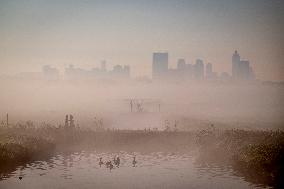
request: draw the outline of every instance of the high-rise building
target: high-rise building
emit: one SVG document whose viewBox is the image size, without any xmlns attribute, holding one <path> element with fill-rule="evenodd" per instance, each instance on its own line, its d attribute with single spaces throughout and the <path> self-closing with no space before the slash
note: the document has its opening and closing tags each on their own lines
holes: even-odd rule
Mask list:
<svg viewBox="0 0 284 189">
<path fill-rule="evenodd" d="M 249 79 L 250 75 L 250 70 L 249 61 L 245 60 L 241 60 L 240 63 L 240 71 L 239 69 L 240 73 L 239 74 L 240 78 L 245 79 Z"/>
<path fill-rule="evenodd" d="M 237 51 L 235 51 L 232 57 L 232 77 L 235 79 L 239 77 L 240 63 L 240 56 Z"/>
<path fill-rule="evenodd" d="M 212 63 L 211 65 L 211 63 L 207 63 L 206 66 L 206 78 L 208 79 L 212 79 L 213 75 Z"/>
<path fill-rule="evenodd" d="M 178 59 L 177 64 L 177 68 L 175 72 L 177 74 L 175 74 L 177 79 L 182 80 L 186 79 L 186 64 L 185 59 Z"/>
<path fill-rule="evenodd" d="M 178 59 L 177 65 L 177 69 L 180 70 L 185 70 L 186 68 L 186 63 L 184 59 Z"/>
<path fill-rule="evenodd" d="M 195 79 L 198 79 L 199 80 L 204 78 L 204 67 L 203 60 L 199 59 L 198 59 L 197 58 L 196 63 L 194 66 L 194 75 Z"/>
<path fill-rule="evenodd" d="M 153 79 L 157 79 L 162 78 L 166 76 L 168 71 L 168 53 L 153 53 L 152 71 L 152 77 Z"/>
<path fill-rule="evenodd" d="M 250 65 L 249 61 L 245 60 L 241 60 L 240 56 L 236 50 L 232 57 L 232 78 L 235 80 L 248 80 L 253 78 L 253 71 Z"/>
</svg>

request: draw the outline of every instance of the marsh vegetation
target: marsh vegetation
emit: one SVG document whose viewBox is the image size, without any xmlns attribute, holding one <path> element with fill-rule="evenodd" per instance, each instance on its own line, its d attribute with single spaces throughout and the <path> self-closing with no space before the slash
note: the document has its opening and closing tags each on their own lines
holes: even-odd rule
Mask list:
<svg viewBox="0 0 284 189">
<path fill-rule="evenodd" d="M 1 141 L 0 144 L 0 162 L 1 178 L 4 177 L 18 166 L 37 160 L 42 160 L 47 159 L 58 153 L 70 153 L 85 150 L 92 150 L 104 152 L 117 152 L 121 151 L 147 153 L 159 152 L 178 153 L 191 153 L 195 154 L 197 163 L 211 165 L 228 166 L 232 166 L 235 174 L 245 178 L 249 182 L 266 186 L 272 186 L 277 187 L 282 186 L 281 175 L 283 175 L 284 147 L 284 132 L 279 130 L 273 131 L 239 130 L 241 129 L 221 130 L 217 129 L 213 126 L 209 129 L 197 131 L 189 131 L 167 130 L 162 131 L 156 130 L 105 130 L 97 131 L 89 129 L 56 127 L 46 124 L 39 127 L 36 127 L 28 123 L 5 127 L 1 127 L 0 132 Z"/>
</svg>

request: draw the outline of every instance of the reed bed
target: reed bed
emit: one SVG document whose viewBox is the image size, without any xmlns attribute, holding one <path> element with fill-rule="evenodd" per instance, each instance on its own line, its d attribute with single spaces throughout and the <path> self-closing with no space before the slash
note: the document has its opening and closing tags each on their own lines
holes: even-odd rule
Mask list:
<svg viewBox="0 0 284 189">
<path fill-rule="evenodd" d="M 275 131 L 258 131 L 254 130 L 248 131 L 237 129 L 223 131 L 215 130 L 205 130 L 198 133 L 197 138 L 197 143 L 200 152 L 199 161 L 204 162 L 210 162 L 214 164 L 225 165 L 223 164 L 231 165 L 235 171 L 235 174 L 245 177 L 249 181 L 254 183 L 277 187 L 283 187 L 284 185 L 282 178 L 284 174 L 284 132 L 279 130 Z"/>
<path fill-rule="evenodd" d="M 264 131 L 232 129 L 233 130 L 218 130 L 213 127 L 207 130 L 195 131 L 176 131 L 138 130 L 103 130 L 97 131 L 89 129 L 73 128 L 56 127 L 46 124 L 39 127 L 35 127 L 31 124 L 18 125 L 0 128 L 0 173 L 3 166 L 14 166 L 38 159 L 42 159 L 50 157 L 53 153 L 70 151 L 87 150 L 105 151 L 106 150 L 114 151 L 149 152 L 161 151 L 176 152 L 198 152 L 197 163 L 216 164 L 228 166 L 232 166 L 236 174 L 244 177 L 251 182 L 261 184 L 278 187 L 283 185 L 280 177 L 284 175 L 283 169 L 284 155 L 284 132 L 279 130 L 277 131 Z"/>
</svg>

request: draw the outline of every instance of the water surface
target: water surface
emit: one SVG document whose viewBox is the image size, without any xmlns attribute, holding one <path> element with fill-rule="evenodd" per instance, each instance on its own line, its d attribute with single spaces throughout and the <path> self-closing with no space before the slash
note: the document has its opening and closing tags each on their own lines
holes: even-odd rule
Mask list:
<svg viewBox="0 0 284 189">
<path fill-rule="evenodd" d="M 208 188 L 260 188 L 260 186 L 253 185 L 241 177 L 235 176 L 233 170 L 229 167 L 212 166 L 204 164 L 197 164 L 193 155 L 185 154 L 156 152 L 147 154 L 123 152 L 112 153 L 88 152 L 82 152 L 67 154 L 60 154 L 53 157 L 46 161 L 38 161 L 19 167 L 0 181 L 0 189 L 15 189 L 52 188 L 56 189 L 63 188 L 117 188 L 135 188 L 139 189 L 154 188 L 172 188 L 176 189 L 201 188 L 205 189 Z M 110 170 L 103 165 L 100 167 L 98 163 L 101 156 L 104 161 L 112 160 L 115 155 L 119 155 L 121 162 L 120 167 Z M 134 168 L 132 163 L 133 156 L 136 156 L 137 164 Z M 23 176 L 22 181 L 18 178 Z"/>
</svg>

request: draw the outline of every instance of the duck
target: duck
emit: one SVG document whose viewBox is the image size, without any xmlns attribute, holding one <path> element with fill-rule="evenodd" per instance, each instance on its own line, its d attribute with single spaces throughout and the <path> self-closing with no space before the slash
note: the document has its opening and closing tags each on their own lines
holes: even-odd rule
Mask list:
<svg viewBox="0 0 284 189">
<path fill-rule="evenodd" d="M 116 166 L 119 167 L 120 163 L 120 159 L 121 158 L 117 157 L 116 162 Z"/>
<path fill-rule="evenodd" d="M 115 155 L 113 159 L 114 165 L 117 165 L 116 157 Z"/>
<path fill-rule="evenodd" d="M 115 166 L 116 165 L 118 168 L 120 164 L 120 159 L 117 155 L 117 157 L 115 156 L 113 160 Z"/>
<path fill-rule="evenodd" d="M 111 163 L 112 165 L 111 161 L 107 161 L 105 165 L 106 165 L 107 168 L 111 167 L 110 166 Z"/>
<path fill-rule="evenodd" d="M 136 155 L 135 157 L 134 155 L 132 163 L 133 165 L 133 167 L 135 167 L 137 163 L 136 159 Z"/>
<path fill-rule="evenodd" d="M 113 165 L 110 161 L 109 167 L 110 171 L 112 170 L 114 166 Z"/>
<path fill-rule="evenodd" d="M 102 157 L 100 157 L 99 160 L 99 166 L 101 167 L 102 164 L 104 164 L 102 160 Z"/>
</svg>

